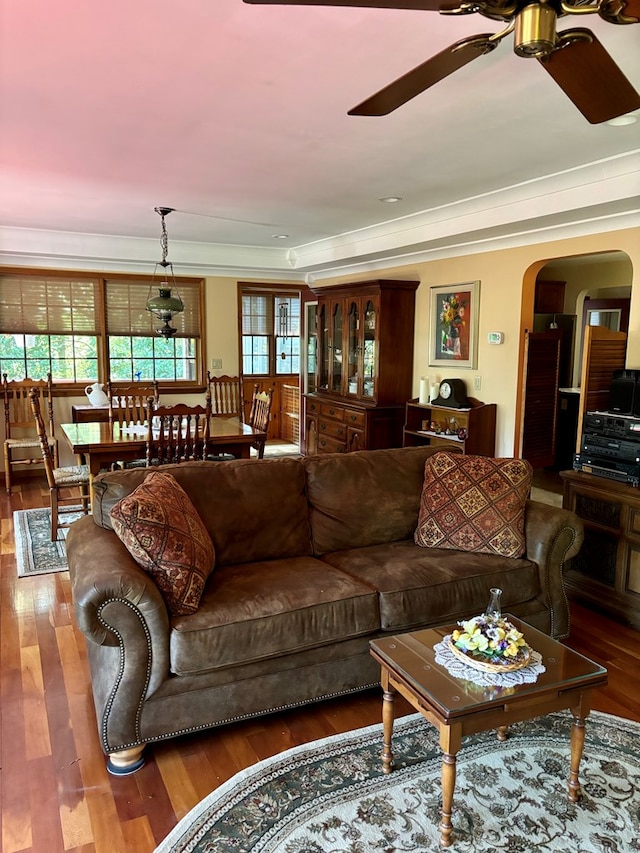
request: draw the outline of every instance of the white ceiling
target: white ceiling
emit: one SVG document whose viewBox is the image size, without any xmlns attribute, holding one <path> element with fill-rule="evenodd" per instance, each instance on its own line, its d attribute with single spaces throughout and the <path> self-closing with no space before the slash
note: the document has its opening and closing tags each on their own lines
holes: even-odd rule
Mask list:
<svg viewBox="0 0 640 853">
<path fill-rule="evenodd" d="M 34 259 L 39 243 L 60 258 L 85 255 L 96 263 L 130 254 L 131 261 L 156 255 L 160 221 L 152 209 L 159 204 L 178 210 L 167 219 L 171 261 L 191 260 L 214 268 L 240 264 L 302 271 L 431 247 L 447 247 L 464 232 L 479 240 L 515 229 L 558 228 L 570 221 L 608 219 L 625 223 L 640 187 L 633 185 L 640 139 L 640 124 L 617 128 L 589 124 L 535 60 L 516 58 L 508 36 L 499 47 L 386 117 L 348 117 L 347 110 L 449 44 L 469 34 L 499 31 L 501 25 L 475 14 L 456 18 L 421 11 L 312 7 L 252 6 L 237 0 L 113 0 L 105 4 L 81 0 L 2 0 L 0 60 L 0 246 L 6 260 Z M 559 20 L 558 30 L 577 25 L 591 27 L 636 88 L 640 90 L 640 26 L 611 26 L 595 16 Z M 379 202 L 384 196 L 402 196 L 395 206 Z M 616 188 L 602 192 L 602 180 Z M 100 234 L 117 240 L 83 237 Z"/>
</svg>

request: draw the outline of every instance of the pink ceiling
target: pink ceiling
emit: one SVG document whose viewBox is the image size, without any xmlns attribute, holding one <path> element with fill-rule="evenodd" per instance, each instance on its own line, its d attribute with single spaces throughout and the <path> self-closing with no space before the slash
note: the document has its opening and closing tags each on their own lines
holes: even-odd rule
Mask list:
<svg viewBox="0 0 640 853">
<path fill-rule="evenodd" d="M 498 31 L 501 25 L 475 15 L 454 19 L 429 12 L 245 5 L 241 0 L 114 0 L 105 4 L 83 0 L 1 0 L 0 91 L 0 225 L 98 234 L 152 237 L 158 233 L 157 204 L 179 209 L 170 222 L 170 234 L 179 239 L 216 243 L 274 246 L 273 233 L 289 233 L 288 245 L 299 245 L 620 154 L 640 146 L 640 123 L 624 129 L 589 125 L 535 61 L 516 58 L 508 36 L 497 50 L 383 118 L 348 117 L 346 110 L 455 40 L 473 33 Z M 591 16 L 587 21 L 633 83 L 640 90 L 640 26 L 613 26 Z M 379 196 L 403 196 L 399 205 L 382 205 Z"/>
</svg>

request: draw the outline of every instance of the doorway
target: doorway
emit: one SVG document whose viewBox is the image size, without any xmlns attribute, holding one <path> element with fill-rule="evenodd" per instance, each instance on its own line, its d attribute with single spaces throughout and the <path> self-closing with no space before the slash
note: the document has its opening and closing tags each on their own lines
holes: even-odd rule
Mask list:
<svg viewBox="0 0 640 853">
<path fill-rule="evenodd" d="M 632 265 L 628 254 L 618 251 L 553 259 L 539 262 L 525 272 L 522 304 L 523 336 L 520 349 L 520 379 L 518 391 L 515 446 L 521 458 L 527 458 L 527 430 L 534 427 L 530 414 L 532 407 L 527 405 L 527 364 L 525 338 L 529 331 L 562 328 L 564 340 L 562 362 L 557 381 L 550 377 L 546 387 L 555 402 L 555 413 L 546 427 L 547 451 L 553 446 L 551 463 L 537 466 L 534 459 L 534 485 L 537 481 L 543 488 L 561 492 L 563 484 L 558 472 L 572 467 L 574 453 L 578 443 L 577 422 L 581 390 L 580 385 L 583 333 L 584 326 L 589 322 L 593 325 L 619 325 L 622 330 L 628 323 L 632 275 Z M 553 282 L 555 302 L 550 311 L 536 312 L 535 307 L 549 308 L 549 301 L 536 304 L 536 282 Z M 557 283 L 565 283 L 560 301 L 557 292 Z M 541 319 L 535 313 L 547 315 Z"/>
</svg>

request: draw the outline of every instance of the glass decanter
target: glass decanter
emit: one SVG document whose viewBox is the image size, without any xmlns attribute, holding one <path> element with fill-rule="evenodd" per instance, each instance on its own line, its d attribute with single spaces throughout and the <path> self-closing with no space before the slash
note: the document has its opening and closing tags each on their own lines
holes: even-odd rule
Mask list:
<svg viewBox="0 0 640 853">
<path fill-rule="evenodd" d="M 501 618 L 501 600 L 502 590 L 498 588 L 490 588 L 490 599 L 484 614 L 489 621 L 493 621 Z"/>
</svg>

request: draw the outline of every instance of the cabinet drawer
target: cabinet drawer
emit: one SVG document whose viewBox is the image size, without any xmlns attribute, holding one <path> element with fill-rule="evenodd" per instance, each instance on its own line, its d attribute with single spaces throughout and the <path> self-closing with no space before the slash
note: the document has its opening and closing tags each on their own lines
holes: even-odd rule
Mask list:
<svg viewBox="0 0 640 853">
<path fill-rule="evenodd" d="M 320 403 L 316 400 L 311 399 L 307 399 L 306 404 L 306 409 L 307 413 L 312 414 L 319 414 L 321 408 Z"/>
<path fill-rule="evenodd" d="M 364 428 L 365 424 L 365 412 L 349 409 L 345 409 L 344 414 L 344 419 L 347 425 Z"/>
<path fill-rule="evenodd" d="M 325 434 L 318 434 L 317 453 L 347 453 L 346 442 Z"/>
<path fill-rule="evenodd" d="M 342 421 L 344 416 L 344 408 L 338 405 L 334 405 L 330 403 L 322 403 L 320 406 L 320 414 L 324 417 Z"/>
<path fill-rule="evenodd" d="M 318 427 L 319 433 L 336 437 L 344 440 L 346 436 L 346 428 L 343 423 L 328 419 L 321 415 L 318 420 Z"/>
</svg>

